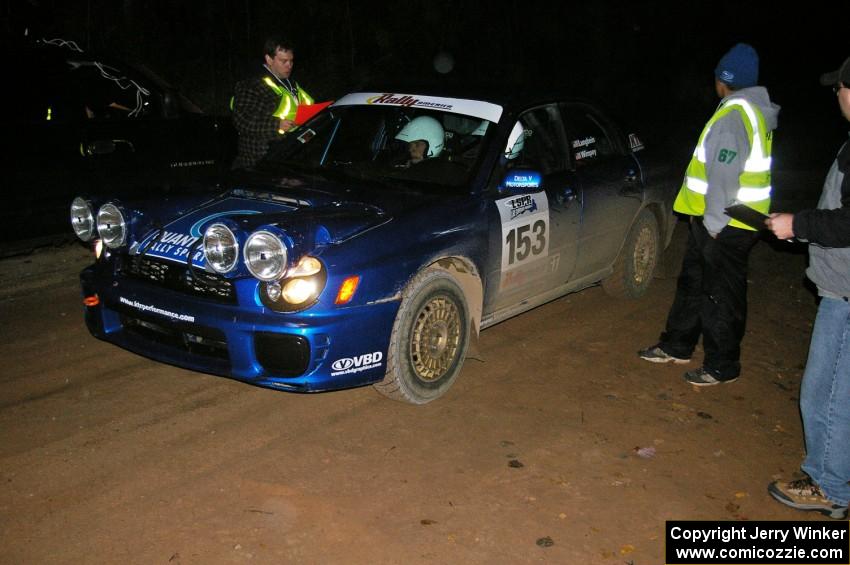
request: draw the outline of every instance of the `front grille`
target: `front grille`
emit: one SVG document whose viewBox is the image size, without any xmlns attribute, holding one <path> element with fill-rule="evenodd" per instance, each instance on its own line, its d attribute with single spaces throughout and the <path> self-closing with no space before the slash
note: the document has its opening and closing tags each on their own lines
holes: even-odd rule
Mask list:
<svg viewBox="0 0 850 565">
<path fill-rule="evenodd" d="M 165 288 L 214 300 L 218 302 L 236 304 L 236 295 L 234 286 L 230 281 L 217 275 L 196 268 L 192 269 L 187 264 L 163 261 L 143 256 L 135 255 L 125 257 L 120 269 L 121 274 L 137 279 L 146 281 Z"/>
<path fill-rule="evenodd" d="M 147 340 L 180 349 L 195 355 L 225 360 L 229 359 L 225 335 L 220 330 L 194 326 L 190 328 L 183 328 L 173 325 L 165 325 L 156 323 L 136 317 L 122 314 L 120 318 L 125 331 Z"/>
</svg>

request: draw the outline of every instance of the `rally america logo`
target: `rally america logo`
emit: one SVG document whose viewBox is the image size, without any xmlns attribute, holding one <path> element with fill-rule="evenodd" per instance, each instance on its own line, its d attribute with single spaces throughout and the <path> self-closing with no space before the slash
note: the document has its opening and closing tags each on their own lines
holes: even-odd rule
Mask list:
<svg viewBox="0 0 850 565">
<path fill-rule="evenodd" d="M 411 106 L 446 110 L 451 111 L 454 106 L 436 98 L 431 98 L 427 100 L 421 98 L 417 98 L 409 95 L 398 95 L 394 93 L 385 93 L 381 95 L 369 97 L 365 102 L 370 105 L 375 104 L 382 104 L 395 105 L 405 107 L 413 107 Z"/>
</svg>

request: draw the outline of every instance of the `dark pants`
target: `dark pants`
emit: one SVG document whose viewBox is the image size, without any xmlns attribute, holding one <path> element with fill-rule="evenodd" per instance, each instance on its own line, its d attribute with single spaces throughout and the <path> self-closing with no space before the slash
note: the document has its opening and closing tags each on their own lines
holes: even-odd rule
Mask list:
<svg viewBox="0 0 850 565">
<path fill-rule="evenodd" d="M 736 378 L 740 372 L 740 345 L 745 332 L 747 308 L 747 273 L 749 254 L 758 237 L 758 232 L 727 226 L 713 240 L 703 225 L 701 218 L 693 217 L 690 224 L 688 243 L 674 301 L 668 316 L 666 327 L 660 338 L 661 348 L 670 355 L 682 358 L 690 358 L 702 333 L 704 353 L 703 367 L 720 380 Z"/>
</svg>

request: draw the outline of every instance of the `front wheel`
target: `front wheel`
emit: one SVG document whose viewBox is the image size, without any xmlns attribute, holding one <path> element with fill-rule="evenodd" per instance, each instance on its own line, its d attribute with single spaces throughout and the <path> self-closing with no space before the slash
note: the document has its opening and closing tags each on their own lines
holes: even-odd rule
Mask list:
<svg viewBox="0 0 850 565">
<path fill-rule="evenodd" d="M 469 311 L 463 292 L 455 279 L 449 272 L 438 269 L 426 269 L 415 276 L 406 287 L 392 331 L 387 363 L 387 373 L 382 381 L 374 385 L 379 392 L 390 398 L 416 404 L 425 404 L 443 395 L 450 387 L 459 374 L 469 341 L 470 328 Z"/>
<path fill-rule="evenodd" d="M 612 296 L 631 299 L 638 298 L 646 292 L 652 280 L 658 262 L 659 250 L 659 231 L 657 222 L 653 214 L 648 210 L 644 209 L 640 213 L 632 226 L 621 251 L 614 265 L 613 273 L 602 281 L 603 289 Z"/>
</svg>

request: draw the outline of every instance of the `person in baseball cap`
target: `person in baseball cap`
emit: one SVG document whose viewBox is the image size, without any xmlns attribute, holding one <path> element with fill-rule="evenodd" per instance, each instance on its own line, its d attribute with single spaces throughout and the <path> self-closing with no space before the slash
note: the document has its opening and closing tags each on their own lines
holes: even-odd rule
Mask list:
<svg viewBox="0 0 850 565">
<path fill-rule="evenodd" d="M 797 480 L 771 482 L 768 488 L 769 494 L 779 502 L 795 509 L 815 512 L 846 521 L 850 502 L 850 452 L 846 449 L 850 442 L 850 341 L 845 338 L 850 332 L 850 141 L 845 141 L 827 174 L 817 208 L 790 213 L 772 213 L 765 225 L 780 241 L 795 238 L 809 243 L 809 266 L 805 274 L 816 285 L 820 301 L 811 339 L 808 358 L 801 384 L 800 407 L 805 437 L 806 456 L 801 466 L 805 476 Z M 839 69 L 821 76 L 821 85 L 833 87 L 842 116 L 850 122 L 850 56 Z"/>
<path fill-rule="evenodd" d="M 850 88 L 850 56 L 843 63 L 839 69 L 825 74 L 821 75 L 820 80 L 821 85 L 826 86 L 832 86 L 837 87 L 843 84 L 845 88 Z"/>
</svg>

